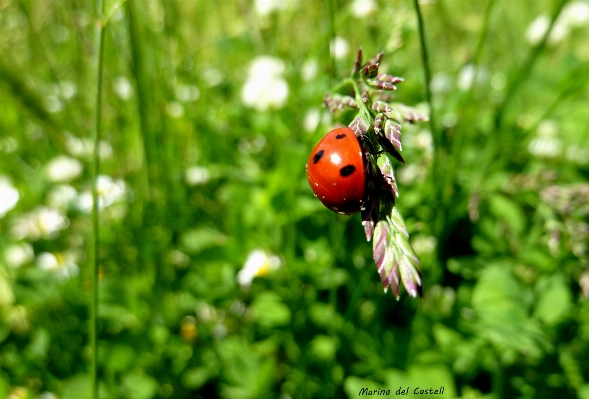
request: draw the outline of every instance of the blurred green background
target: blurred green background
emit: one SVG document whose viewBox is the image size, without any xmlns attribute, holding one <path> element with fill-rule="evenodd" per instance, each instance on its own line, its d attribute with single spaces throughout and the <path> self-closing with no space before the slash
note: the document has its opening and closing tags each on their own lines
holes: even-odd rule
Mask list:
<svg viewBox="0 0 589 399">
<path fill-rule="evenodd" d="M 398 165 L 399 209 L 406 220 L 414 247 L 422 262 L 424 300 L 384 294 L 358 215 L 343 217 L 330 212 L 314 198 L 305 178 L 305 162 L 314 144 L 337 123 L 350 123 L 349 115 L 331 117 L 321 105 L 324 93 L 351 69 L 357 48 L 362 47 L 366 58 L 384 50 L 382 71 L 404 77 L 395 99 L 428 112 L 415 4 L 408 0 L 246 0 L 224 1 L 110 0 L 105 3 L 105 42 L 99 189 L 100 229 L 99 266 L 99 379 L 101 398 L 358 398 L 361 388 L 397 390 L 421 388 L 445 388 L 442 398 L 589 398 L 589 85 L 589 1 L 420 0 L 429 55 L 434 129 L 427 123 L 403 126 L 405 165 Z M 90 1 L 0 0 L 0 398 L 89 399 L 90 373 L 89 326 L 93 129 L 96 110 L 97 16 Z"/>
</svg>

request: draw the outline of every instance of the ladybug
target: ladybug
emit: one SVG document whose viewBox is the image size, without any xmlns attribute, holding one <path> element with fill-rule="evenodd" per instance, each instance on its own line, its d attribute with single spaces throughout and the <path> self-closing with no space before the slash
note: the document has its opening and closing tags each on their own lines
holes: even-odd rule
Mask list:
<svg viewBox="0 0 589 399">
<path fill-rule="evenodd" d="M 366 188 L 365 164 L 363 151 L 358 138 L 352 129 L 348 127 L 343 127 L 332 130 L 319 141 L 310 154 L 306 167 L 308 181 L 316 197 L 329 209 L 340 214 L 349 215 L 357 212 L 361 209 Z"/>
</svg>

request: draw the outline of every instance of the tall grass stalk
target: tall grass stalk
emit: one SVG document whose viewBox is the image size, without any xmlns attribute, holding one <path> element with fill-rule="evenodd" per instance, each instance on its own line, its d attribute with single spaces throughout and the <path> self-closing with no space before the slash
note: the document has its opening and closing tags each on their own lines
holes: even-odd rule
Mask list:
<svg viewBox="0 0 589 399">
<path fill-rule="evenodd" d="M 102 4 L 101 0 L 96 0 L 97 28 L 97 48 L 98 50 L 96 62 L 96 93 L 94 134 L 93 141 L 92 199 L 93 197 L 92 218 L 92 239 L 90 259 L 91 259 L 91 271 L 90 328 L 91 364 L 91 398 L 98 399 L 98 355 L 97 332 L 98 294 L 98 273 L 99 225 L 98 192 L 97 181 L 100 169 L 99 144 L 101 134 L 102 106 L 102 87 L 103 65 L 104 44 L 105 22 L 103 18 Z"/>
<path fill-rule="evenodd" d="M 439 241 L 440 238 L 443 233 L 446 217 L 446 208 L 444 205 L 444 177 L 447 171 L 444 158 L 446 153 L 442 131 L 436 128 L 436 117 L 432 102 L 432 95 L 430 85 L 432 75 L 431 70 L 426 40 L 424 23 L 419 4 L 419 0 L 414 0 L 414 5 L 418 23 L 422 62 L 424 71 L 425 94 L 429 109 L 429 125 L 432 136 L 434 147 L 434 156 L 431 169 L 432 171 L 431 175 L 434 194 L 432 198 L 442 203 L 436 207 L 437 211 L 434 220 L 433 230 Z M 438 254 L 440 250 L 440 246 L 438 246 Z"/>
</svg>

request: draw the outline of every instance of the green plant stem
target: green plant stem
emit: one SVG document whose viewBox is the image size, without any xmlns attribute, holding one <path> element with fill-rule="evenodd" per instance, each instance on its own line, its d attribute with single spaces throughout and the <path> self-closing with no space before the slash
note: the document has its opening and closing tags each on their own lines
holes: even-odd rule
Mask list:
<svg viewBox="0 0 589 399">
<path fill-rule="evenodd" d="M 327 53 L 329 57 L 331 65 L 331 74 L 332 82 L 336 80 L 338 75 L 337 72 L 337 66 L 334 58 L 332 54 L 331 48 L 332 44 L 336 37 L 335 16 L 335 3 L 334 5 L 335 0 L 328 0 L 328 8 L 330 28 L 330 39 L 327 45 L 328 49 Z"/>
<path fill-rule="evenodd" d="M 93 157 L 92 186 L 93 207 L 92 208 L 92 239 L 91 262 L 91 277 L 90 326 L 91 366 L 91 394 L 93 399 L 98 399 L 98 355 L 97 332 L 98 294 L 98 267 L 99 229 L 98 192 L 97 181 L 100 169 L 99 144 L 101 135 L 102 97 L 102 86 L 103 66 L 104 44 L 105 22 L 102 17 L 102 0 L 97 0 L 96 4 L 98 19 L 97 46 L 98 50 L 96 72 L 96 94 Z"/>
<path fill-rule="evenodd" d="M 441 130 L 436 129 L 436 125 L 434 108 L 432 102 L 432 97 L 430 85 L 431 79 L 431 71 L 427 46 L 425 36 L 425 31 L 424 24 L 418 0 L 414 0 L 414 5 L 418 23 L 421 48 L 421 54 L 424 72 L 425 90 L 426 100 L 429 106 L 429 124 L 434 146 L 434 155 L 431 170 L 432 186 L 434 193 L 433 198 L 437 202 L 433 229 L 434 234 L 438 237 L 438 242 L 443 233 L 446 220 L 445 191 L 446 184 L 445 183 L 446 169 L 444 161 L 446 152 L 444 145 L 444 139 Z M 438 245 L 438 252 L 442 246 Z"/>
<path fill-rule="evenodd" d="M 556 7 L 551 18 L 550 24 L 542 39 L 538 45 L 533 48 L 528 56 L 526 61 L 522 67 L 512 80 L 509 82 L 504 100 L 496 112 L 495 121 L 496 130 L 499 131 L 502 126 L 505 111 L 509 108 L 514 97 L 524 82 L 529 78 L 539 56 L 545 48 L 548 39 L 557 19 L 568 0 L 561 0 L 559 4 Z"/>
<path fill-rule="evenodd" d="M 505 113 L 511 106 L 513 100 L 524 83 L 532 76 L 532 72 L 541 54 L 546 49 L 546 44 L 558 17 L 568 0 L 561 0 L 556 6 L 551 17 L 551 22 L 541 41 L 531 50 L 524 64 L 508 83 L 505 96 L 502 102 L 498 107 L 494 117 L 495 130 L 490 139 L 486 149 L 483 154 L 483 159 L 480 161 L 479 172 L 475 186 L 480 186 L 480 184 L 488 175 L 491 167 L 499 169 L 503 168 L 508 159 L 507 157 L 500 157 L 501 150 L 506 144 L 508 134 L 512 133 L 512 129 L 504 129 Z"/>
</svg>

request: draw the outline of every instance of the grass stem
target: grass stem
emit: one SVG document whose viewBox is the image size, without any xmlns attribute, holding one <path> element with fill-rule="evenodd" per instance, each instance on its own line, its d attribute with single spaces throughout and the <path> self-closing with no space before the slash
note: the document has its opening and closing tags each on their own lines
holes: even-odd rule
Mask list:
<svg viewBox="0 0 589 399">
<path fill-rule="evenodd" d="M 104 43 L 105 22 L 102 17 L 102 0 L 97 0 L 96 5 L 96 11 L 98 16 L 97 35 L 97 47 L 98 51 L 96 63 L 96 87 L 95 118 L 93 144 L 92 196 L 93 200 L 92 215 L 92 239 L 90 259 L 91 259 L 91 275 L 90 326 L 91 366 L 91 398 L 98 399 L 98 354 L 97 331 L 98 295 L 98 273 L 99 225 L 98 192 L 97 181 L 100 169 L 99 143 L 101 138 L 102 100 L 102 86 Z"/>
</svg>

